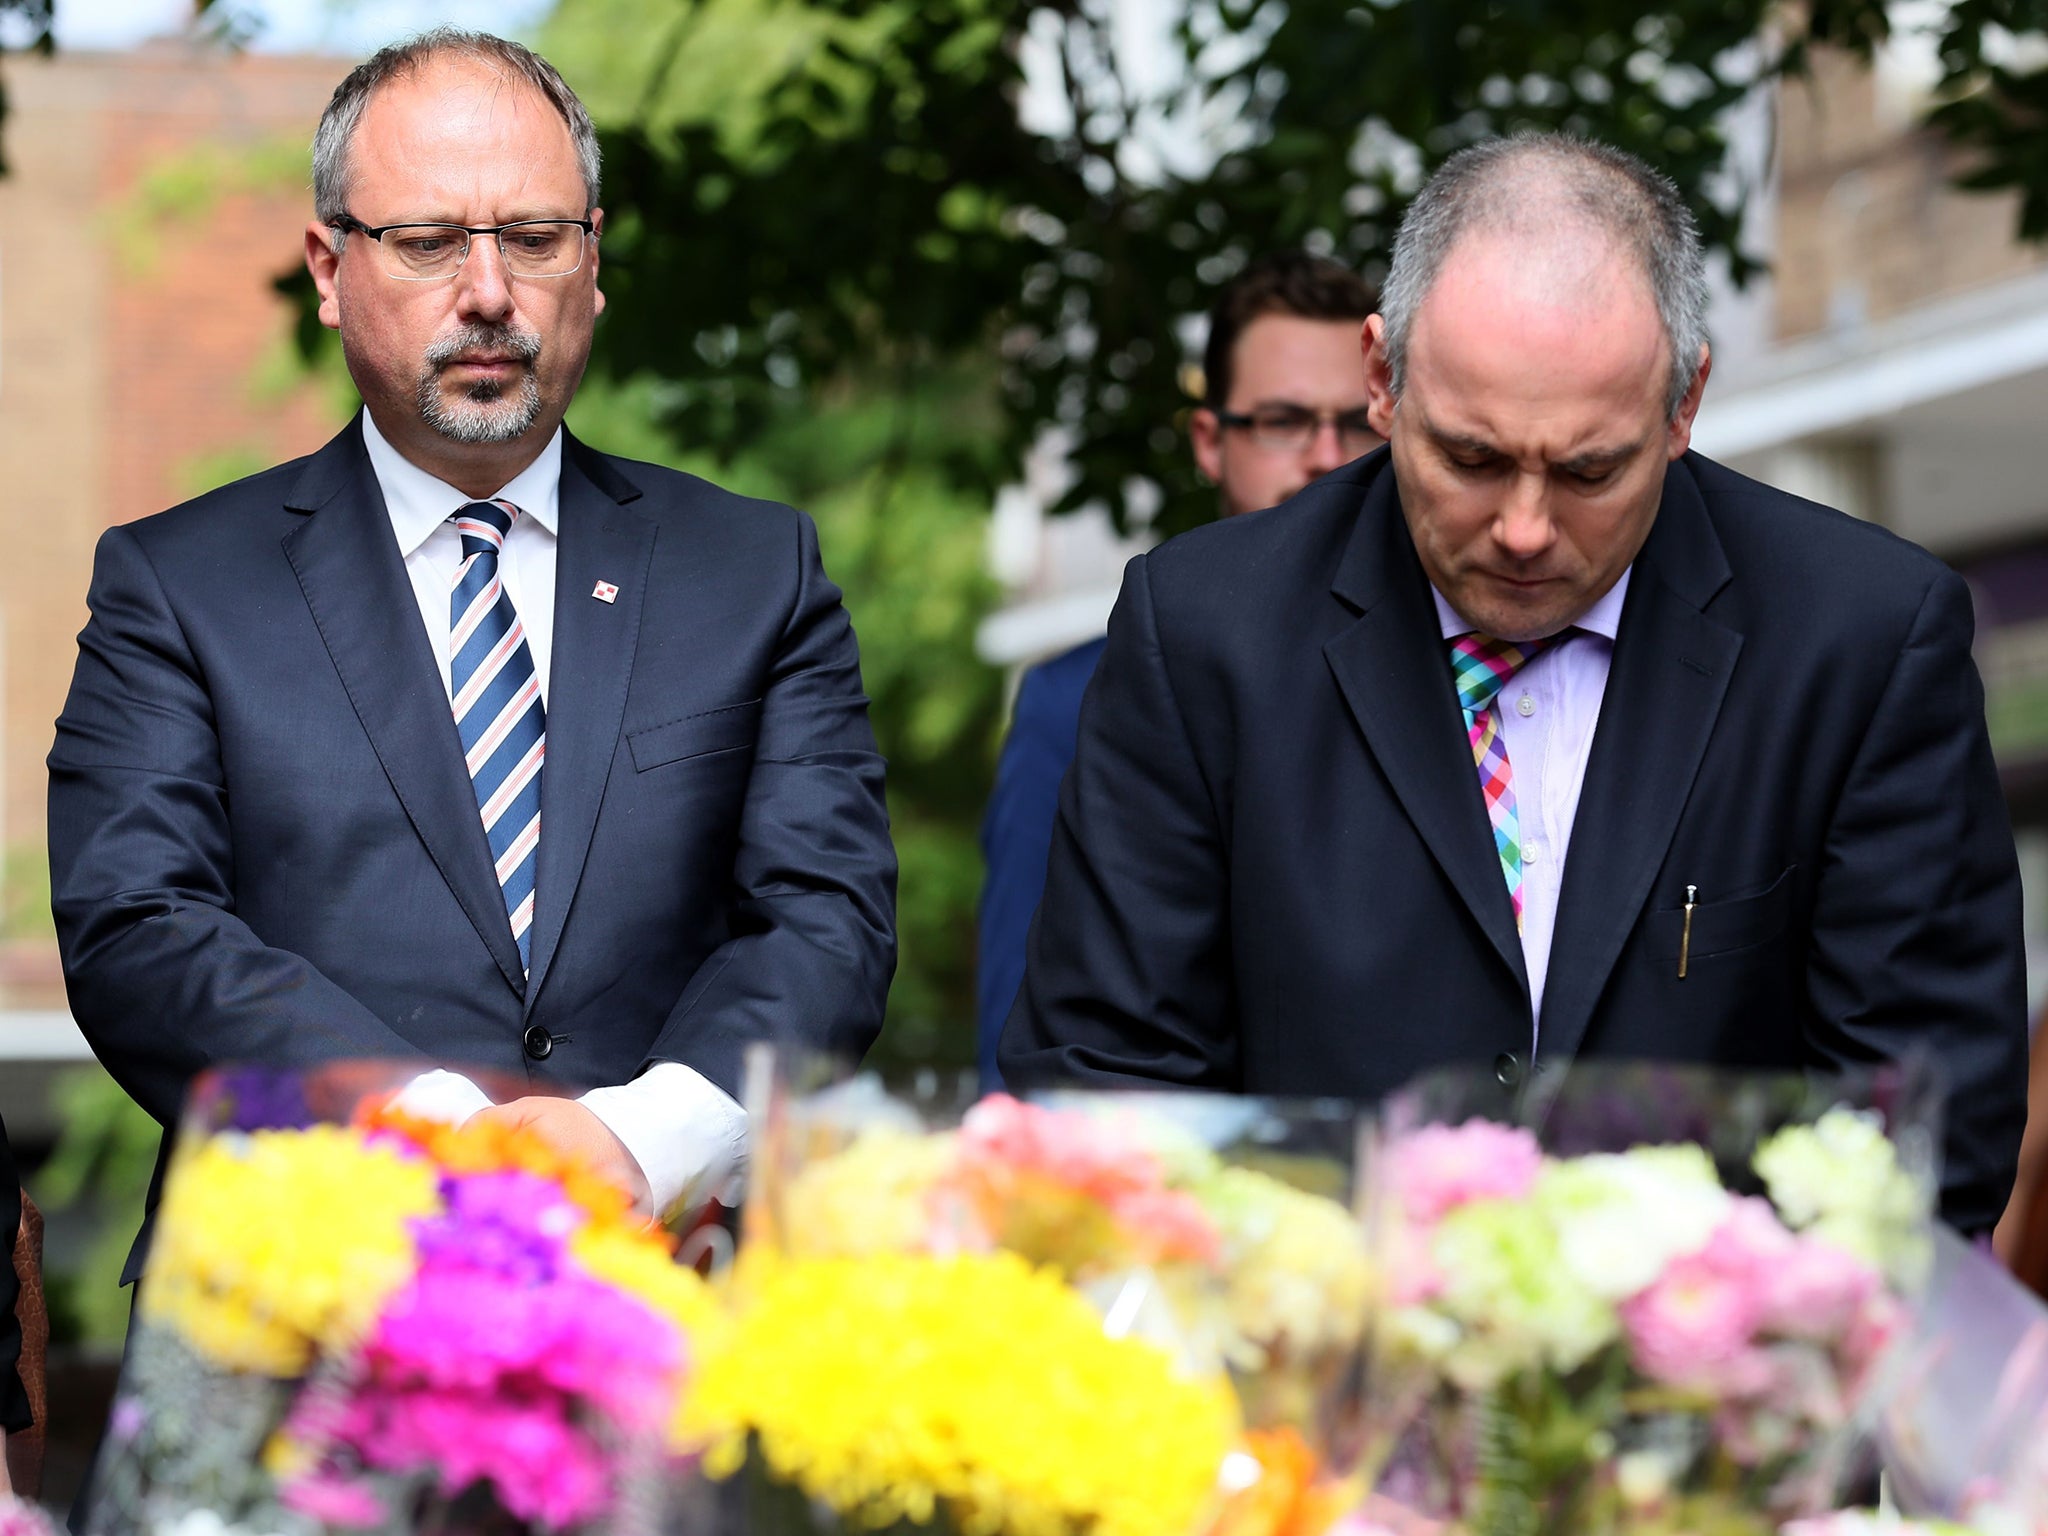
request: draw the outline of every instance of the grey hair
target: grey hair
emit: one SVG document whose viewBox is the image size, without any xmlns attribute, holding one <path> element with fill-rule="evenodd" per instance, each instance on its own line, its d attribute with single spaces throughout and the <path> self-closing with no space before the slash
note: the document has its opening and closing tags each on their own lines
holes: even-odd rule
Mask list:
<svg viewBox="0 0 2048 1536">
<path fill-rule="evenodd" d="M 350 189 L 349 147 L 370 98 L 378 88 L 396 78 L 416 73 L 437 58 L 453 55 L 496 66 L 534 86 L 562 117 L 570 132 L 585 189 L 585 213 L 599 204 L 601 152 L 596 130 L 584 105 L 551 64 L 523 45 L 480 31 L 441 26 L 404 42 L 386 46 L 356 67 L 337 87 L 320 120 L 313 141 L 313 186 L 316 218 L 330 224 L 346 213 Z M 345 232 L 335 229 L 335 248 L 340 250 Z"/>
<path fill-rule="evenodd" d="M 1422 188 L 1406 213 L 1394 243 L 1381 309 L 1392 388 L 1398 397 L 1403 387 L 1408 344 L 1419 308 L 1457 242 L 1473 230 L 1523 230 L 1564 220 L 1591 225 L 1640 259 L 1671 350 L 1665 411 L 1673 417 L 1693 382 L 1706 339 L 1707 286 L 1698 224 L 1672 181 L 1633 155 L 1599 142 L 1553 133 L 1528 133 L 1476 143 L 1449 158 Z"/>
</svg>

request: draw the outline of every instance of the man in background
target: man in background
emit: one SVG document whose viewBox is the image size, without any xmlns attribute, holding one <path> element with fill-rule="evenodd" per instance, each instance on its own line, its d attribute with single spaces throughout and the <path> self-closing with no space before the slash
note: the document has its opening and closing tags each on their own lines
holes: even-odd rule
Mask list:
<svg viewBox="0 0 2048 1536">
<path fill-rule="evenodd" d="M 1335 260 L 1285 250 L 1256 260 L 1226 286 L 1212 309 L 1204 354 L 1203 403 L 1191 413 L 1189 432 L 1196 465 L 1216 487 L 1224 517 L 1274 507 L 1322 476 L 1380 445 L 1366 417 L 1367 403 L 1359 357 L 1359 329 L 1378 304 L 1371 286 Z M 980 910 L 977 982 L 979 1058 L 984 1087 L 999 1087 L 995 1047 L 1023 976 L 1025 941 L 1043 886 L 1060 784 L 1074 753 L 1082 697 L 1106 642 L 1097 638 L 1031 668 L 1022 677 L 982 831 L 987 870 Z"/>
</svg>

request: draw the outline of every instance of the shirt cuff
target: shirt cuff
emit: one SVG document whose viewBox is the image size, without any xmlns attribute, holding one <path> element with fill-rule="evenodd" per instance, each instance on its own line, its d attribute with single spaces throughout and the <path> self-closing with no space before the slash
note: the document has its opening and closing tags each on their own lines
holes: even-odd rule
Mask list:
<svg viewBox="0 0 2048 1536">
<path fill-rule="evenodd" d="M 444 1069 L 436 1069 L 413 1079 L 396 1096 L 392 1105 L 401 1112 L 418 1118 L 460 1125 L 476 1112 L 492 1106 L 493 1101 L 467 1077 Z"/>
<path fill-rule="evenodd" d="M 656 1216 L 664 1216 L 687 1196 L 692 1205 L 712 1196 L 745 1160 L 747 1116 L 739 1104 L 695 1070 L 678 1062 L 656 1062 L 629 1084 L 590 1090 L 578 1100 L 607 1126 L 639 1164 L 650 1185 Z"/>
</svg>

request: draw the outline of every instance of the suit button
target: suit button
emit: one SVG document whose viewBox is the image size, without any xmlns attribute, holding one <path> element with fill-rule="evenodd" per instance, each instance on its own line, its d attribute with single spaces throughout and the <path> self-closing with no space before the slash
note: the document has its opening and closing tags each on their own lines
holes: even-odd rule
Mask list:
<svg viewBox="0 0 2048 1536">
<path fill-rule="evenodd" d="M 536 1061 L 544 1060 L 552 1053 L 553 1041 L 547 1030 L 538 1024 L 528 1025 L 523 1034 L 523 1045 L 526 1056 Z"/>
<path fill-rule="evenodd" d="M 1512 1088 L 1518 1085 L 1523 1075 L 1523 1067 L 1519 1057 L 1512 1053 L 1503 1052 L 1496 1056 L 1494 1063 L 1494 1072 L 1498 1081 L 1503 1087 Z"/>
</svg>

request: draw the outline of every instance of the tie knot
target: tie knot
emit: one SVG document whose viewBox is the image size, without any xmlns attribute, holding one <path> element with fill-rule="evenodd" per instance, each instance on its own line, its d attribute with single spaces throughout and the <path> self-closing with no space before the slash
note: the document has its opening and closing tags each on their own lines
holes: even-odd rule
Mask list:
<svg viewBox="0 0 2048 1536">
<path fill-rule="evenodd" d="M 494 554 L 501 549 L 505 538 L 518 512 L 518 508 L 509 502 L 495 501 L 476 501 L 459 508 L 452 518 L 462 538 L 465 554 L 487 550 Z"/>
<path fill-rule="evenodd" d="M 1558 638 L 1554 636 L 1525 642 L 1502 641 L 1473 631 L 1459 637 L 1451 645 L 1450 658 L 1461 706 L 1466 712 L 1475 713 L 1488 707 L 1517 670 Z"/>
</svg>

